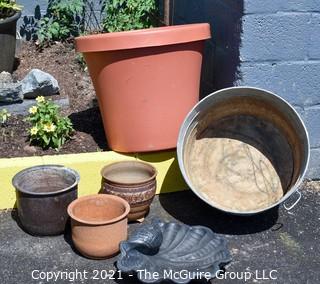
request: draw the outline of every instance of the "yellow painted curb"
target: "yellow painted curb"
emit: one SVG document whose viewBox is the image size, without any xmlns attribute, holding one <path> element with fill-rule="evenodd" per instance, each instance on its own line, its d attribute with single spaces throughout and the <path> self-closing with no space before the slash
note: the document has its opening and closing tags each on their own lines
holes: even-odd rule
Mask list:
<svg viewBox="0 0 320 284">
<path fill-rule="evenodd" d="M 11 183 L 12 178 L 16 173 L 25 168 L 37 165 L 48 164 L 61 164 L 74 169 L 78 171 L 80 175 L 79 191 L 79 195 L 85 195 L 99 192 L 101 182 L 100 171 L 103 166 L 117 161 L 128 160 L 132 160 L 136 159 L 150 163 L 156 167 L 158 171 L 157 182 L 157 194 L 185 190 L 187 187 L 180 172 L 175 151 L 166 151 L 154 153 L 129 155 L 121 154 L 111 151 L 106 152 L 85 153 L 77 154 L 67 154 L 61 155 L 28 157 L 18 158 L 0 159 L 0 209 L 13 208 L 16 200 L 15 191 Z"/>
</svg>

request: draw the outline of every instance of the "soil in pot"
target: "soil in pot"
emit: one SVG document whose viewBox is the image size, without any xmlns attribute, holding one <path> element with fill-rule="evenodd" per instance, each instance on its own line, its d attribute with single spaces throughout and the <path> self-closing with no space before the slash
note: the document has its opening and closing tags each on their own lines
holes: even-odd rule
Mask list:
<svg viewBox="0 0 320 284">
<path fill-rule="evenodd" d="M 36 235 L 56 235 L 64 232 L 68 217 L 67 208 L 70 203 L 77 198 L 77 191 L 79 179 L 78 173 L 71 169 L 57 165 L 45 165 L 28 168 L 18 173 L 13 179 L 12 183 L 16 189 L 18 216 L 22 227 L 31 234 Z"/>
<path fill-rule="evenodd" d="M 127 239 L 127 218 L 130 208 L 129 204 L 123 199 L 116 196 L 100 194 L 81 197 L 71 203 L 68 208 L 68 213 L 71 218 L 72 236 L 73 243 L 78 251 L 85 256 L 94 259 L 101 259 L 110 257 L 118 253 L 120 242 Z"/>
<path fill-rule="evenodd" d="M 101 192 L 118 196 L 123 198 L 129 203 L 131 208 L 128 217 L 129 221 L 142 221 L 145 216 L 148 212 L 156 192 L 156 179 L 157 171 L 152 165 L 137 161 L 122 161 L 105 166 L 101 171 L 102 179 L 102 185 Z"/>
</svg>

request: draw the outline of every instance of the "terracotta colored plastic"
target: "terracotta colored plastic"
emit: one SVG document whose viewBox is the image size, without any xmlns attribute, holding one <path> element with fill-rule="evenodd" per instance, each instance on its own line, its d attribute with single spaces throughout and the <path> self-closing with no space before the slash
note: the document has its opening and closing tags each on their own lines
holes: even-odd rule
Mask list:
<svg viewBox="0 0 320 284">
<path fill-rule="evenodd" d="M 123 199 L 116 196 L 104 194 L 97 194 L 78 198 L 69 205 L 68 209 L 68 213 L 71 218 L 72 238 L 74 245 L 80 253 L 89 258 L 98 259 L 108 258 L 118 253 L 120 242 L 127 239 L 127 216 L 130 210 L 129 204 Z"/>
<path fill-rule="evenodd" d="M 210 38 L 210 24 L 192 24 L 187 25 L 164 27 L 133 31 L 85 36 L 76 38 L 76 47 L 78 52 L 83 52 L 97 95 L 106 135 L 109 145 L 113 150 L 123 152 L 143 152 L 175 148 L 179 129 L 186 115 L 199 100 L 199 92 L 200 78 L 204 40 Z"/>
<path fill-rule="evenodd" d="M 142 221 L 145 216 L 148 212 L 156 191 L 156 179 L 157 171 L 152 165 L 137 161 L 121 161 L 105 166 L 101 171 L 102 178 L 101 191 L 104 193 L 115 195 L 125 199 L 130 205 L 130 212 L 128 216 L 129 221 Z"/>
</svg>

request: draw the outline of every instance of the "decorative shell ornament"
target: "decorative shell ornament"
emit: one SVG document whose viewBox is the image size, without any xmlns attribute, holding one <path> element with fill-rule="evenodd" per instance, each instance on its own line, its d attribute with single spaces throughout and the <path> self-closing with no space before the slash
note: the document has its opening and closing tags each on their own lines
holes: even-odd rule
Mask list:
<svg viewBox="0 0 320 284">
<path fill-rule="evenodd" d="M 231 258 L 225 239 L 213 233 L 209 228 L 201 226 L 191 226 L 171 222 L 166 223 L 156 219 L 149 224 L 145 224 L 140 226 L 127 241 L 122 242 L 120 245 L 121 254 L 118 258 L 117 264 L 117 268 L 123 272 L 128 273 L 136 272 L 139 280 L 145 283 L 158 283 L 164 280 L 171 280 L 172 282 L 181 284 L 188 283 L 194 279 L 209 278 L 214 278 L 221 266 L 230 262 Z"/>
</svg>

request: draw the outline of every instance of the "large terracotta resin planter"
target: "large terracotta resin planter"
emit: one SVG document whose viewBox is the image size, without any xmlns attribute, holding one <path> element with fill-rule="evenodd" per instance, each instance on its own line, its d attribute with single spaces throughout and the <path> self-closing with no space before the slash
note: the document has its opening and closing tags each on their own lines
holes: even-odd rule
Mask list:
<svg viewBox="0 0 320 284">
<path fill-rule="evenodd" d="M 84 196 L 77 199 L 68 206 L 68 213 L 71 218 L 72 238 L 74 244 L 77 250 L 82 254 L 87 257 L 95 259 L 101 259 L 110 257 L 116 254 L 119 250 L 120 242 L 127 239 L 127 216 L 130 210 L 129 204 L 123 199 L 116 196 L 104 194 L 96 194 L 94 195 Z"/>
<path fill-rule="evenodd" d="M 123 152 L 143 152 L 175 148 L 179 129 L 186 115 L 199 100 L 199 92 L 200 78 L 204 40 L 210 38 L 210 24 L 191 24 L 187 25 L 165 27 L 123 32 L 84 36 L 76 39 L 76 47 L 78 51 L 83 53 L 95 88 L 103 120 L 105 132 L 109 145 L 113 150 Z"/>
</svg>

